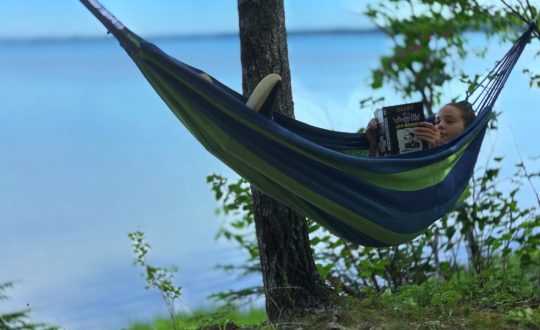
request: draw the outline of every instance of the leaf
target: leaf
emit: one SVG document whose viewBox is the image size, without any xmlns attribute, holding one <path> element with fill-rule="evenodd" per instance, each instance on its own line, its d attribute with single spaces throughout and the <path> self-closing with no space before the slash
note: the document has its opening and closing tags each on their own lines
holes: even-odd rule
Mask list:
<svg viewBox="0 0 540 330">
<path fill-rule="evenodd" d="M 326 280 L 327 278 L 334 266 L 333 264 L 328 264 L 324 266 L 321 264 L 316 264 L 317 271 L 318 271 L 320 275 L 323 280 Z"/>
<path fill-rule="evenodd" d="M 532 259 L 530 254 L 528 253 L 524 253 L 526 254 L 521 255 L 520 260 L 520 266 L 523 267 L 527 267 L 532 264 Z"/>
</svg>

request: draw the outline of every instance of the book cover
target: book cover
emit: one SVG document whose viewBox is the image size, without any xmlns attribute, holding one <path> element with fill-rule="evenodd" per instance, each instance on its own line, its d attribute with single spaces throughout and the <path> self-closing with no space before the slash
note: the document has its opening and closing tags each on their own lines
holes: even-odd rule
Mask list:
<svg viewBox="0 0 540 330">
<path fill-rule="evenodd" d="M 379 122 L 379 128 L 377 132 L 379 144 L 379 151 L 380 155 L 387 155 L 400 154 L 428 149 L 427 143 L 416 136 L 414 128 L 418 127 L 419 123 L 425 121 L 425 119 L 422 102 L 409 103 L 384 107 L 375 111 L 375 117 Z"/>
</svg>

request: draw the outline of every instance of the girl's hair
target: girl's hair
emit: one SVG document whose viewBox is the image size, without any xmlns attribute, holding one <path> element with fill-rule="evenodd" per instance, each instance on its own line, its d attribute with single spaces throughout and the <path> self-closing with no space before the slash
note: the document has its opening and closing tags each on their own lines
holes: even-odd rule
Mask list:
<svg viewBox="0 0 540 330">
<path fill-rule="evenodd" d="M 453 106 L 459 109 L 463 120 L 464 122 L 464 127 L 467 127 L 473 121 L 476 116 L 476 115 L 473 109 L 472 104 L 467 101 L 462 101 L 458 102 L 451 102 L 446 105 L 448 105 Z"/>
</svg>

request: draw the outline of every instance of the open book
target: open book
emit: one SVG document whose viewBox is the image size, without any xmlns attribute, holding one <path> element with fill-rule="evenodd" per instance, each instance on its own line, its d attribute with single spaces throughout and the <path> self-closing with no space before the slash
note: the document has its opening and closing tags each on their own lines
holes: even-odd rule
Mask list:
<svg viewBox="0 0 540 330">
<path fill-rule="evenodd" d="M 400 154 L 427 149 L 427 143 L 418 138 L 415 133 L 415 129 L 419 123 L 425 121 L 422 101 L 413 103 L 403 104 L 392 106 L 384 107 L 375 111 L 375 117 L 379 122 L 378 134 L 379 150 L 379 155 L 385 155 Z"/>
</svg>

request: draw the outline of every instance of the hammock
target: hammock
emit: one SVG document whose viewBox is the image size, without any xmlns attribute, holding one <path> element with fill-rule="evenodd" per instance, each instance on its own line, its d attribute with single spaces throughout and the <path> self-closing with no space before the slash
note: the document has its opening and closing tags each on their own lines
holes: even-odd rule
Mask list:
<svg viewBox="0 0 540 330">
<path fill-rule="evenodd" d="M 349 156 L 345 151 L 368 148 L 364 134 L 337 132 L 314 127 L 277 113 L 272 120 L 246 107 L 247 98 L 229 88 L 205 73 L 169 56 L 125 27 L 96 0 L 80 0 L 93 13 L 121 44 L 146 78 L 176 116 L 206 149 L 263 192 L 300 213 L 316 221 L 337 235 L 351 242 L 368 246 L 387 246 L 405 243 L 419 235 L 433 222 L 452 210 L 471 178 L 488 122 L 492 116 L 492 108 L 511 71 L 529 40 L 533 25 L 529 27 L 492 71 L 468 96 L 478 95 L 472 103 L 477 110 L 477 117 L 459 137 L 444 145 L 436 148 L 407 154 L 373 158 Z"/>
</svg>

